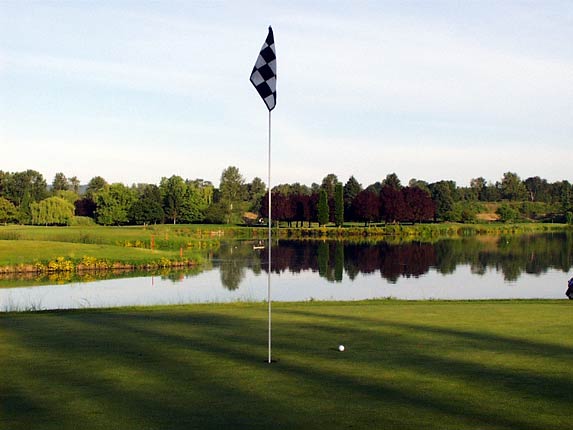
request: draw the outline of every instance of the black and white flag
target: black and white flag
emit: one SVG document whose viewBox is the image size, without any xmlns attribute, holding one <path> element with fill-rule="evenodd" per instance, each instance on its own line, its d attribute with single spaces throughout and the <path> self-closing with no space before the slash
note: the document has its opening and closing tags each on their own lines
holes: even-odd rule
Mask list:
<svg viewBox="0 0 573 430">
<path fill-rule="evenodd" d="M 277 74 L 276 57 L 273 33 L 272 28 L 269 26 L 269 32 L 265 42 L 262 47 L 251 75 L 250 80 L 255 87 L 259 94 L 263 99 L 270 112 L 276 106 L 276 82 Z"/>
</svg>

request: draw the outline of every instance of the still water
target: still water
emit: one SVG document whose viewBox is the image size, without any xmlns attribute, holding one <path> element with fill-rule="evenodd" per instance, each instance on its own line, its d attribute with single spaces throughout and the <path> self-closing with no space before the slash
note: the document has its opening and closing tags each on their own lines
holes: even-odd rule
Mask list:
<svg viewBox="0 0 573 430">
<path fill-rule="evenodd" d="M 407 243 L 366 243 L 281 241 L 273 244 L 271 280 L 272 301 L 349 300 L 391 298 L 412 300 L 447 299 L 457 300 L 523 298 L 564 299 L 567 282 L 573 272 L 573 237 L 570 233 L 524 236 L 484 236 L 460 239 L 447 239 L 432 243 L 413 242 Z M 94 281 L 95 273 L 88 279 L 0 279 L 0 311 L 36 310 L 141 305 L 247 301 L 266 301 L 268 283 L 267 250 L 252 242 L 226 242 L 216 251 L 206 255 L 206 264 L 199 269 L 148 274 L 116 274 L 117 278 Z M 23 283 L 36 285 L 15 287 Z"/>
</svg>

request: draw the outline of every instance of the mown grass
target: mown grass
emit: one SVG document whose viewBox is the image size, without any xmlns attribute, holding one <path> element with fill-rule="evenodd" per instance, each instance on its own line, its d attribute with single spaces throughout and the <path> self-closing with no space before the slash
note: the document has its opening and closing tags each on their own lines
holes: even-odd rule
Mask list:
<svg viewBox="0 0 573 430">
<path fill-rule="evenodd" d="M 50 241 L 72 243 L 95 244 L 102 244 L 131 247 L 131 246 L 151 248 L 153 243 L 154 249 L 170 249 L 177 250 L 182 246 L 193 245 L 198 243 L 208 245 L 216 241 L 226 233 L 230 235 L 228 226 L 164 225 L 141 227 L 143 226 L 124 226 L 120 227 L 98 226 L 43 227 L 35 226 L 30 226 L 9 225 L 0 227 L 0 240 L 21 240 Z"/>
<path fill-rule="evenodd" d="M 365 238 L 391 240 L 410 240 L 415 239 L 432 240 L 448 237 L 458 237 L 482 235 L 492 235 L 559 232 L 573 230 L 573 226 L 565 224 L 529 223 L 486 223 L 474 224 L 452 223 L 404 224 L 373 224 L 367 227 L 353 223 L 349 223 L 340 228 L 333 225 L 305 227 L 292 227 L 284 226 L 276 231 L 277 236 L 288 238 L 333 238 L 340 239 Z"/>
<path fill-rule="evenodd" d="M 24 264 L 34 262 L 46 262 L 61 257 L 65 257 L 74 260 L 80 260 L 85 257 L 89 257 L 105 259 L 115 262 L 128 262 L 132 264 L 141 264 L 153 260 L 159 260 L 162 258 L 170 259 L 179 257 L 179 252 L 158 250 L 153 251 L 148 249 L 122 247 L 111 245 L 100 245 L 44 241 L 22 241 L 2 240 L 0 243 L 0 266 Z"/>
<path fill-rule="evenodd" d="M 52 270 L 59 271 L 56 259 L 70 261 L 73 266 L 80 264 L 85 258 L 97 260 L 97 266 L 130 265 L 138 267 L 149 265 L 156 266 L 175 265 L 185 262 L 200 263 L 204 249 L 218 248 L 221 230 L 216 230 L 214 235 L 208 230 L 187 226 L 119 227 L 85 226 L 58 227 L 16 226 L 0 226 L 0 271 L 29 271 L 52 263 Z"/>
<path fill-rule="evenodd" d="M 573 390 L 573 338 L 570 333 L 573 309 L 567 301 L 423 302 L 373 301 L 369 302 L 274 304 L 273 349 L 277 363 L 266 364 L 266 306 L 262 304 L 202 305 L 129 309 L 66 311 L 0 315 L 0 428 L 13 429 L 240 429 L 348 429 L 570 429 L 570 395 Z M 342 354 L 335 349 L 340 342 L 347 347 Z"/>
</svg>

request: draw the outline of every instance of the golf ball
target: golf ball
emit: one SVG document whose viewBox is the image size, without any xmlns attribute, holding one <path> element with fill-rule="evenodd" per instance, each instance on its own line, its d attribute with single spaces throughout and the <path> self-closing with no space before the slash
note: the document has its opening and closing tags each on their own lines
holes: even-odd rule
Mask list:
<svg viewBox="0 0 573 430">
<path fill-rule="evenodd" d="M 342 352 L 346 349 L 345 348 L 344 345 L 339 345 L 338 348 L 339 351 Z"/>
</svg>

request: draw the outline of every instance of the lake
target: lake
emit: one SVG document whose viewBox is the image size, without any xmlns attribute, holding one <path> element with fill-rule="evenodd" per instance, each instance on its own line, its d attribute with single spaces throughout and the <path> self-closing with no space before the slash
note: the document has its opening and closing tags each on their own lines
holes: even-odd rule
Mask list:
<svg viewBox="0 0 573 430">
<path fill-rule="evenodd" d="M 281 240 L 273 244 L 270 281 L 273 301 L 349 300 L 389 298 L 412 300 L 534 299 L 565 299 L 567 280 L 572 276 L 573 258 L 573 235 L 565 232 L 539 235 L 499 236 L 480 236 L 439 240 L 433 243 L 417 242 L 383 242 L 297 241 Z M 218 250 L 205 255 L 205 265 L 186 271 L 163 271 L 151 273 L 90 273 L 80 277 L 70 274 L 0 278 L 0 311 L 39 310 L 142 305 L 253 301 L 265 301 L 267 297 L 268 276 L 267 251 L 261 243 L 250 241 L 222 242 Z"/>
</svg>

